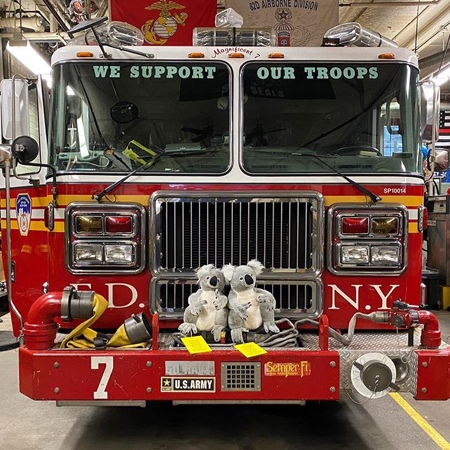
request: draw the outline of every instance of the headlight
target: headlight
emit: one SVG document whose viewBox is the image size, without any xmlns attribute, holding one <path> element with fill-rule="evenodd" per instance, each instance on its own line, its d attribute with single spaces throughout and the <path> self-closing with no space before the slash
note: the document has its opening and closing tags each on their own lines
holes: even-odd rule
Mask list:
<svg viewBox="0 0 450 450">
<path fill-rule="evenodd" d="M 373 246 L 371 253 L 371 262 L 381 264 L 400 264 L 400 248 L 397 246 Z"/>
<path fill-rule="evenodd" d="M 133 260 L 133 245 L 105 245 L 105 263 L 119 263 L 121 264 L 126 263 L 131 264 Z"/>
<path fill-rule="evenodd" d="M 369 262 L 369 248 L 365 246 L 342 246 L 341 256 L 341 260 L 343 264 L 365 264 Z"/>
<path fill-rule="evenodd" d="M 103 248 L 101 245 L 83 244 L 75 244 L 74 249 L 74 256 L 75 262 L 80 263 L 101 263 L 103 259 Z"/>
</svg>

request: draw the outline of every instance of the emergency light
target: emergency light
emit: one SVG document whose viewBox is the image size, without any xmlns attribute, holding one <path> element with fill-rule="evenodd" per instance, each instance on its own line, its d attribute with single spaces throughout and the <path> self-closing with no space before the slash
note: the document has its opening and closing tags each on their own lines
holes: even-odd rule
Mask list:
<svg viewBox="0 0 450 450">
<path fill-rule="evenodd" d="M 398 45 L 393 41 L 381 35 L 377 32 L 368 28 L 362 26 L 356 22 L 350 22 L 348 23 L 340 24 L 328 30 L 325 34 L 323 40 L 323 46 L 346 46 L 369 47 L 398 47 Z"/>
<path fill-rule="evenodd" d="M 193 32 L 193 45 L 198 46 L 274 46 L 276 42 L 276 36 L 274 30 L 270 28 L 259 29 L 247 28 L 218 28 L 196 27 Z"/>
<path fill-rule="evenodd" d="M 243 24 L 243 16 L 238 13 L 232 8 L 228 8 L 216 14 L 215 21 L 215 26 L 219 28 L 224 27 L 240 28 Z"/>
<path fill-rule="evenodd" d="M 261 29 L 245 28 L 241 28 L 243 24 L 243 17 L 230 7 L 216 14 L 215 21 L 216 28 L 198 27 L 193 30 L 193 46 L 274 46 L 276 41 L 276 36 L 273 29 L 269 28 Z"/>
<path fill-rule="evenodd" d="M 138 28 L 123 22 L 113 21 L 106 23 L 100 23 L 107 18 L 93 19 L 85 21 L 68 31 L 68 35 L 72 38 L 66 45 L 100 45 L 108 45 L 112 47 L 131 46 L 139 46 L 143 45 L 144 39 L 142 32 Z M 86 32 L 82 35 L 78 36 L 73 39 L 73 35 L 83 31 Z"/>
</svg>

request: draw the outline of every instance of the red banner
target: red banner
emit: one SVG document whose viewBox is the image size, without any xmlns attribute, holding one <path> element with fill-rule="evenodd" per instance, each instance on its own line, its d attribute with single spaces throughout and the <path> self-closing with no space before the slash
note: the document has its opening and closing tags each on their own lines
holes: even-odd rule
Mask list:
<svg viewBox="0 0 450 450">
<path fill-rule="evenodd" d="M 119 21 L 128 23 L 138 28 L 143 32 L 146 44 L 151 45 L 168 45 L 175 46 L 192 45 L 192 32 L 195 27 L 213 27 L 217 8 L 217 0 L 180 0 L 182 4 L 171 0 L 110 0 L 110 17 L 112 21 Z"/>
</svg>

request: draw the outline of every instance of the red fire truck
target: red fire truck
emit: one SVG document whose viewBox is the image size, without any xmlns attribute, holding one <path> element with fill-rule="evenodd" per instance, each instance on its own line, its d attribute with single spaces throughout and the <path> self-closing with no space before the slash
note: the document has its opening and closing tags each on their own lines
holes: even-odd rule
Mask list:
<svg viewBox="0 0 450 450">
<path fill-rule="evenodd" d="M 417 57 L 409 50 L 383 45 L 379 47 L 340 46 L 340 32 L 328 37 L 336 45 L 313 48 L 273 47 L 271 32 L 229 28 L 196 30 L 193 47 L 144 47 L 133 27 L 87 21 L 71 33 L 85 32 L 86 45 L 67 45 L 53 53 L 50 89 L 43 80 L 15 78 L 2 82 L 2 144 L 0 152 L 5 182 L 2 198 L 3 253 L 14 332 L 21 342 L 19 350 L 20 392 L 34 400 L 53 400 L 59 404 L 145 405 L 149 401 L 169 400 L 175 403 L 303 403 L 309 400 L 338 400 L 344 391 L 359 398 L 378 398 L 393 390 L 412 393 L 416 400 L 445 400 L 450 398 L 450 348 L 442 342 L 437 316 L 422 306 L 422 244 L 426 218 L 421 129 L 421 103 L 434 104 L 421 93 Z M 197 268 L 245 265 L 254 258 L 264 266 L 256 285 L 272 293 L 276 301 L 274 314 L 279 333 L 251 330 L 244 333 L 245 353 L 231 340 L 227 327 L 218 343 L 199 333 L 202 348 L 198 351 L 178 332 L 190 296 L 197 291 Z"/>
</svg>

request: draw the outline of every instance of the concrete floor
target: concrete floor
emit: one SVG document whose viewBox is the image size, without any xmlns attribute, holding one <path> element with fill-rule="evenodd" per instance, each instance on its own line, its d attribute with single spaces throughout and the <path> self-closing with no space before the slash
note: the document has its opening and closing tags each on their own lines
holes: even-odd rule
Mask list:
<svg viewBox="0 0 450 450">
<path fill-rule="evenodd" d="M 258 450 L 339 449 L 416 450 L 450 449 L 450 402 L 416 402 L 411 395 L 401 394 L 417 413 L 406 413 L 390 395 L 358 405 L 344 394 L 339 402 L 309 403 L 304 406 L 260 406 L 244 405 L 222 406 L 174 406 L 169 403 L 150 404 L 147 408 L 105 407 L 57 407 L 52 402 L 35 402 L 18 393 L 17 349 L 0 352 L 1 399 L 0 404 L 0 450 L 65 450 L 132 449 L 171 450 L 175 449 L 192 450 Z M 441 324 L 443 339 L 450 344 L 450 312 L 436 311 Z M 0 332 L 7 333 L 11 328 L 8 314 L 0 325 Z M 434 440 L 423 430 L 430 427 Z M 422 427 L 413 420 L 418 417 Z"/>
</svg>

